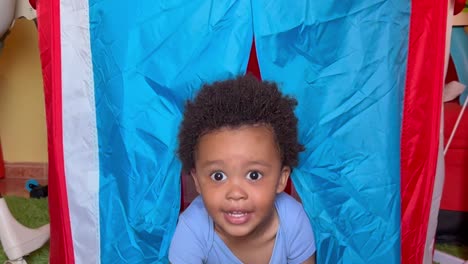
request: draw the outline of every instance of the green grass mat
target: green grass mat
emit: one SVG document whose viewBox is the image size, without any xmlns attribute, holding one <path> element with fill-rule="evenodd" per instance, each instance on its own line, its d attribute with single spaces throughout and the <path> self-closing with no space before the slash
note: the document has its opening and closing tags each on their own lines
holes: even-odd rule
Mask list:
<svg viewBox="0 0 468 264">
<path fill-rule="evenodd" d="M 458 258 L 460 258 L 464 260 L 468 260 L 468 245 L 460 245 L 442 244 L 436 244 L 436 249 L 443 252 L 447 253 Z"/>
<path fill-rule="evenodd" d="M 36 199 L 32 199 L 19 197 L 10 196 L 12 197 L 4 197 L 9 208 L 14 217 L 21 223 L 26 226 L 32 228 L 36 228 L 48 223 L 49 223 L 48 207 L 47 198 Z M 44 264 L 48 263 L 49 257 L 49 242 L 41 248 L 27 256 L 25 258 L 28 264 Z M 0 264 L 7 260 L 7 258 L 4 252 L 2 247 L 0 247 Z"/>
</svg>

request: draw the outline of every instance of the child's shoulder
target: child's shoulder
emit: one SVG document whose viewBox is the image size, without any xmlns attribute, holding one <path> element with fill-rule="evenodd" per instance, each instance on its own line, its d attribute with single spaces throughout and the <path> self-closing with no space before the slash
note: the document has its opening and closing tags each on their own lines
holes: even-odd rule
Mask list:
<svg viewBox="0 0 468 264">
<path fill-rule="evenodd" d="M 285 232 L 290 233 L 295 233 L 296 229 L 300 229 L 303 227 L 298 226 L 297 223 L 305 223 L 310 224 L 305 211 L 303 205 L 291 196 L 285 193 L 280 193 L 282 194 L 277 195 L 275 203 L 281 227 Z"/>
<path fill-rule="evenodd" d="M 294 198 L 288 194 L 283 192 L 283 193 L 278 194 L 276 198 L 275 205 L 278 211 L 279 216 L 280 215 L 296 215 L 299 213 L 304 211 L 302 204 L 300 203 Z"/>
<path fill-rule="evenodd" d="M 292 197 L 285 193 L 277 195 L 276 202 L 276 206 L 278 213 L 280 224 L 279 230 L 278 231 L 281 237 L 283 245 L 285 245 L 288 258 L 292 263 L 302 263 L 312 255 L 315 251 L 315 245 L 313 231 L 310 221 L 301 203 L 300 203 Z"/>
<path fill-rule="evenodd" d="M 208 226 L 210 219 L 208 213 L 205 207 L 201 196 L 197 196 L 190 204 L 182 213 L 179 218 L 183 218 L 186 223 L 201 224 L 205 223 L 205 221 Z"/>
<path fill-rule="evenodd" d="M 169 251 L 169 258 L 172 263 L 191 263 L 186 260 L 200 259 L 193 263 L 201 263 L 201 260 L 208 256 L 209 249 L 212 248 L 214 228 L 211 220 L 203 204 L 201 197 L 197 197 L 179 217 L 179 219 L 171 244 Z"/>
<path fill-rule="evenodd" d="M 201 196 L 197 196 L 192 202 L 181 214 L 179 217 L 179 221 L 178 226 L 183 225 L 178 229 L 185 230 L 184 232 L 190 232 L 192 236 L 196 237 L 198 241 L 205 241 L 206 245 L 212 243 L 213 239 L 214 230 L 213 226 L 213 222 L 208 213 L 205 207 Z"/>
</svg>

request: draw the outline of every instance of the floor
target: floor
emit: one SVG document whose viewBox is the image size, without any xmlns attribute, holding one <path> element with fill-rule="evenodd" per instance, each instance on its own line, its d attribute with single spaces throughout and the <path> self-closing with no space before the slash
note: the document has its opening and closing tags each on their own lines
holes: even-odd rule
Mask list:
<svg viewBox="0 0 468 264">
<path fill-rule="evenodd" d="M 25 185 L 28 180 L 29 179 L 21 178 L 3 178 L 5 179 L 0 179 L 0 193 L 3 195 L 8 196 L 12 196 L 29 197 L 29 192 L 26 190 Z M 36 181 L 38 181 L 40 185 L 46 185 L 48 180 L 44 179 L 39 179 Z"/>
</svg>

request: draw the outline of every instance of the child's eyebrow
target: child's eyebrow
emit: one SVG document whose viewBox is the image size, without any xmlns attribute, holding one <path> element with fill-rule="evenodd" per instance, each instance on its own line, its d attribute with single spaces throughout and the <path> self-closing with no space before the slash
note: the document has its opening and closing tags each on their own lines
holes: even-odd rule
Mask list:
<svg viewBox="0 0 468 264">
<path fill-rule="evenodd" d="M 266 161 L 260 160 L 256 161 L 248 162 L 247 165 L 252 166 L 252 165 L 256 166 L 260 166 L 268 168 L 272 167 L 272 164 Z"/>
<path fill-rule="evenodd" d="M 205 162 L 201 163 L 201 167 L 218 166 L 222 165 L 225 163 L 221 160 L 209 160 L 207 161 L 203 161 Z"/>
</svg>

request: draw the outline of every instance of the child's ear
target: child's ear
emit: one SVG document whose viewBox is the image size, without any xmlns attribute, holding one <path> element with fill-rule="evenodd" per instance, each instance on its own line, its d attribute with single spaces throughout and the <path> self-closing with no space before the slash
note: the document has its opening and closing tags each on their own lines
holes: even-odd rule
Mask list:
<svg viewBox="0 0 468 264">
<path fill-rule="evenodd" d="M 291 172 L 291 168 L 288 166 L 283 166 L 280 177 L 276 192 L 279 193 L 283 192 L 285 189 L 287 185 L 288 180 Z"/>
<path fill-rule="evenodd" d="M 200 188 L 198 180 L 196 173 L 196 170 L 194 168 L 190 171 L 190 175 L 191 175 L 193 179 L 195 184 L 196 190 L 199 193 L 197 194 L 201 194 Z"/>
</svg>

